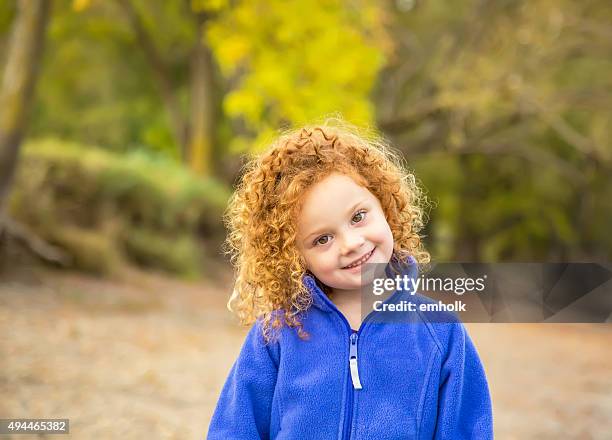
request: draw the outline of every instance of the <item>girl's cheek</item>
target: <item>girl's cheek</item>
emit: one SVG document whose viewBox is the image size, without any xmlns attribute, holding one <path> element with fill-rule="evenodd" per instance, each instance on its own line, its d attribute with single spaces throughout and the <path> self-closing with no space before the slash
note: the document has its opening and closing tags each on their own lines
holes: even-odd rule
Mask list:
<svg viewBox="0 0 612 440">
<path fill-rule="evenodd" d="M 321 266 L 327 269 L 330 268 L 335 268 L 336 264 L 335 263 L 335 259 L 333 256 L 333 251 L 330 247 L 330 249 L 325 249 L 322 253 L 319 259 L 319 264 L 320 262 Z"/>
</svg>

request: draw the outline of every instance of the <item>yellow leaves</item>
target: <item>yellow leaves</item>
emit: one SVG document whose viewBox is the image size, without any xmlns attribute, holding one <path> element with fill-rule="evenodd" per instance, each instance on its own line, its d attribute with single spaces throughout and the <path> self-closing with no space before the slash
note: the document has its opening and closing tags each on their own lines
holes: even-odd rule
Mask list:
<svg viewBox="0 0 612 440">
<path fill-rule="evenodd" d="M 251 45 L 248 39 L 240 35 L 232 35 L 224 38 L 222 44 L 218 44 L 217 60 L 224 74 L 228 76 L 233 74 L 240 65 L 247 57 L 251 50 Z M 217 38 L 213 31 L 209 33 L 209 38 L 213 40 Z"/>
<path fill-rule="evenodd" d="M 373 112 L 368 96 L 378 72 L 385 61 L 384 25 L 381 21 L 380 3 L 370 0 L 360 1 L 357 7 L 342 0 L 296 0 L 291 2 L 252 0 L 228 9 L 208 28 L 207 37 L 224 74 L 234 79 L 237 86 L 225 97 L 224 108 L 231 117 L 244 120 L 250 133 L 264 133 L 255 139 L 255 145 L 283 124 L 295 124 L 320 118 L 324 115 L 339 112 L 352 122 L 371 124 Z M 236 139 L 233 148 L 244 149 L 245 141 Z"/>
<path fill-rule="evenodd" d="M 72 5 L 72 9 L 76 12 L 81 12 L 85 10 L 91 6 L 92 0 L 73 0 Z"/>
<path fill-rule="evenodd" d="M 260 96 L 253 90 L 247 89 L 238 89 L 231 92 L 225 97 L 224 104 L 224 108 L 228 115 L 234 117 L 243 116 L 246 120 L 252 124 L 256 123 L 260 118 L 263 108 L 263 103 Z"/>
<path fill-rule="evenodd" d="M 235 73 L 254 51 L 257 40 L 254 36 L 257 31 L 258 18 L 250 4 L 241 3 L 226 10 L 216 20 L 209 23 L 206 32 L 206 37 L 210 45 L 213 49 L 218 63 L 224 75 L 230 76 Z"/>
<path fill-rule="evenodd" d="M 204 11 L 211 12 L 218 11 L 228 6 L 228 0 L 191 0 L 191 7 L 194 12 L 200 12 Z"/>
</svg>

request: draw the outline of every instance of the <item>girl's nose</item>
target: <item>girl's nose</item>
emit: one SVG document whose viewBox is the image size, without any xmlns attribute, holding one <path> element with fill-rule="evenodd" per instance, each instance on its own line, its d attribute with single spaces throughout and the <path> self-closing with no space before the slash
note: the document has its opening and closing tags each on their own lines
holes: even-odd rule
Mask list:
<svg viewBox="0 0 612 440">
<path fill-rule="evenodd" d="M 360 248 L 365 242 L 365 238 L 359 234 L 347 234 L 344 239 L 341 251 L 343 255 L 347 255 Z"/>
</svg>

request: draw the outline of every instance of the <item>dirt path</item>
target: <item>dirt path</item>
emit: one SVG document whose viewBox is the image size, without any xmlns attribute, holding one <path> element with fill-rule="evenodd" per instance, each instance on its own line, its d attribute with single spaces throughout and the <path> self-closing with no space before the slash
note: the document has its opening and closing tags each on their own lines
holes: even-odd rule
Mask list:
<svg viewBox="0 0 612 440">
<path fill-rule="evenodd" d="M 61 438 L 192 439 L 204 437 L 222 383 L 239 349 L 246 330 L 238 327 L 224 307 L 229 287 L 229 274 L 221 275 L 216 284 L 179 282 L 156 275 L 132 273 L 122 283 L 75 275 L 44 272 L 37 275 L 37 279 L 5 281 L 0 286 L 0 418 L 22 417 L 71 418 L 71 435 Z M 612 431 L 612 325 L 501 325 L 471 324 L 468 328 L 485 364 L 493 396 L 496 439 L 609 439 Z M 13 438 L 24 439 L 29 437 L 20 435 Z"/>
</svg>

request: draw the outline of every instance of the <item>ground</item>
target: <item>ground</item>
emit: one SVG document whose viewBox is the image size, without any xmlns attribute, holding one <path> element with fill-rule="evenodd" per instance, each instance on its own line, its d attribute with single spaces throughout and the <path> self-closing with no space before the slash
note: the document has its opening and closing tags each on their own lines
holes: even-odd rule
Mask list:
<svg viewBox="0 0 612 440">
<path fill-rule="evenodd" d="M 11 275 L 0 283 L 0 418 L 70 418 L 70 435 L 61 438 L 184 439 L 204 438 L 221 386 L 240 348 L 246 329 L 240 327 L 225 308 L 231 280 L 229 273 L 220 273 L 215 281 L 183 282 L 159 275 L 130 271 L 114 282 L 75 274 L 35 270 L 24 275 Z M 496 439 L 609 439 L 612 431 L 612 325 L 512 324 L 469 324 L 468 330 L 481 356 L 490 385 L 493 403 Z M 43 438 L 19 435 L 18 439 Z"/>
</svg>

